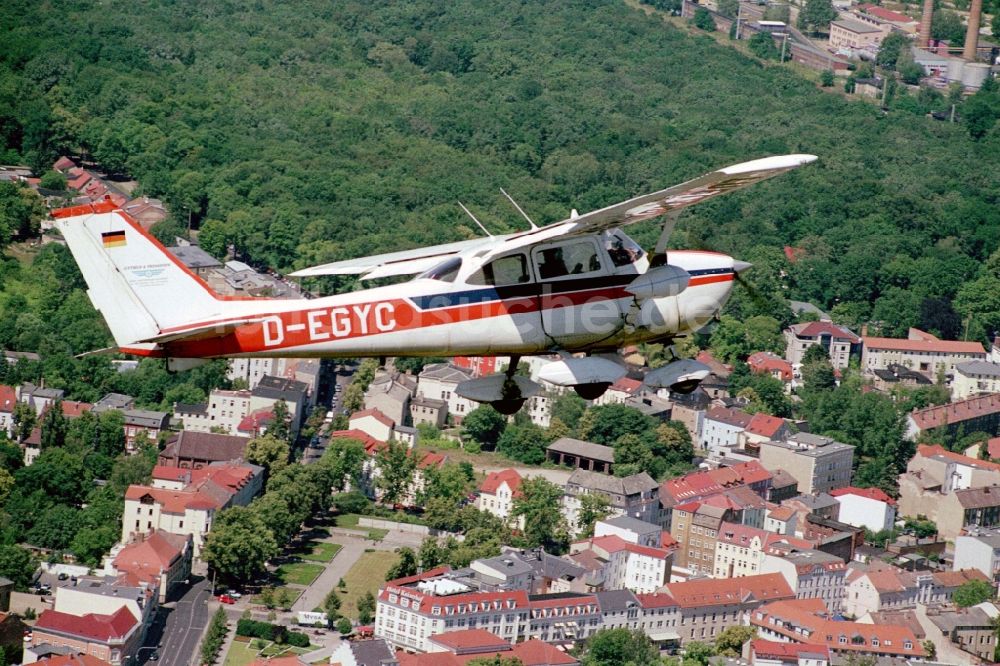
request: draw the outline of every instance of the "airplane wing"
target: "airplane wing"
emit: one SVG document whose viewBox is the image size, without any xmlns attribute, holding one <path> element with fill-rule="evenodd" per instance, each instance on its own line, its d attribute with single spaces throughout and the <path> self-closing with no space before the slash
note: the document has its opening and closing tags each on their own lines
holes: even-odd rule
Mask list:
<svg viewBox="0 0 1000 666">
<path fill-rule="evenodd" d="M 510 249 L 512 243 L 524 245 L 563 235 L 576 235 L 589 234 L 636 223 L 696 204 L 718 195 L 737 190 L 784 173 L 798 167 L 815 161 L 817 156 L 796 154 L 764 158 L 727 167 L 660 191 L 634 198 L 611 206 L 532 230 L 512 235 L 504 250 Z"/>
<path fill-rule="evenodd" d="M 296 271 L 288 274 L 293 277 L 308 277 L 324 275 L 361 275 L 363 279 L 415 274 L 420 273 L 436 265 L 446 258 L 472 248 L 498 242 L 496 238 L 477 238 L 469 240 L 366 257 L 335 262 Z"/>
</svg>

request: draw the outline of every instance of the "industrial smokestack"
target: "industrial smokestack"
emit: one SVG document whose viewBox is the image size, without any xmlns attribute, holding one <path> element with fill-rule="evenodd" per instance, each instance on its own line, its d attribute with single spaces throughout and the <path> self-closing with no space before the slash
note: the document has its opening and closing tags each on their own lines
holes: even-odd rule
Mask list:
<svg viewBox="0 0 1000 666">
<path fill-rule="evenodd" d="M 970 9 L 967 32 L 964 46 L 963 59 L 967 61 L 972 62 L 976 60 L 976 52 L 977 48 L 982 10 L 982 0 L 972 0 Z"/>
<path fill-rule="evenodd" d="M 924 0 L 923 10 L 919 30 L 918 46 L 926 49 L 930 47 L 932 21 L 934 4 L 934 0 Z"/>
</svg>

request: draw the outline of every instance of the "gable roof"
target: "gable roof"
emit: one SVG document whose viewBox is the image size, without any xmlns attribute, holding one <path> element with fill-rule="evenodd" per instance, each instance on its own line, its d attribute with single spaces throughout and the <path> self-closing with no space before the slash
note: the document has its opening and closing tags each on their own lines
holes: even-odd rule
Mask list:
<svg viewBox="0 0 1000 666">
<path fill-rule="evenodd" d="M 356 412 L 350 415 L 349 419 L 349 423 L 367 417 L 372 417 L 378 422 L 390 428 L 394 427 L 395 422 L 378 409 L 376 408 L 371 408 Z"/>
<path fill-rule="evenodd" d="M 517 493 L 522 483 L 522 478 L 516 470 L 508 468 L 503 470 L 490 472 L 479 487 L 480 492 L 488 494 L 495 494 L 501 484 L 505 482 L 512 493 Z"/>
<path fill-rule="evenodd" d="M 861 488 L 849 486 L 830 491 L 830 495 L 834 497 L 839 497 L 847 495 L 853 495 L 875 500 L 894 506 L 897 502 L 883 491 L 877 488 Z"/>
<path fill-rule="evenodd" d="M 942 340 L 928 334 L 905 339 L 865 336 L 862 340 L 866 349 L 911 352 L 923 352 L 939 354 L 975 354 L 985 357 L 985 350 L 980 342 L 973 342 Z"/>
<path fill-rule="evenodd" d="M 615 477 L 576 468 L 567 482 L 567 486 L 578 486 L 593 490 L 597 490 L 611 494 L 615 494 L 627 496 L 647 492 L 659 486 L 647 473 L 642 472 L 625 477 Z"/>
<path fill-rule="evenodd" d="M 821 336 L 828 335 L 835 339 L 846 340 L 853 344 L 860 343 L 862 339 L 846 328 L 839 326 L 828 321 L 816 321 L 794 324 L 789 327 L 793 334 L 799 337 L 815 338 Z"/>
<path fill-rule="evenodd" d="M 559 453 L 563 453 L 611 463 L 614 463 L 615 457 L 614 448 L 594 443 L 567 437 L 562 437 L 548 445 L 547 450 Z"/>
<path fill-rule="evenodd" d="M 246 448 L 250 441 L 248 438 L 220 434 L 189 431 L 185 430 L 180 432 L 176 437 L 171 439 L 160 454 L 160 457 L 171 458 L 188 458 L 207 461 L 230 461 L 244 458 Z"/>
<path fill-rule="evenodd" d="M 770 438 L 772 438 L 777 435 L 785 424 L 784 419 L 759 412 L 753 415 L 745 430 L 747 432 Z"/>
<path fill-rule="evenodd" d="M 691 608 L 795 598 L 795 593 L 789 586 L 783 575 L 778 573 L 772 573 L 728 579 L 702 579 L 665 585 L 666 590 L 682 608 Z"/>
<path fill-rule="evenodd" d="M 981 469 L 993 471 L 1000 471 L 1000 464 L 985 460 L 981 460 L 950 451 L 939 445 L 918 445 L 917 450 L 917 455 L 926 458 L 940 458 L 966 466 Z"/>
<path fill-rule="evenodd" d="M 752 416 L 740 410 L 726 407 L 714 406 L 705 411 L 705 419 L 721 422 L 734 427 L 745 429 L 750 422 Z"/>
<path fill-rule="evenodd" d="M 102 642 L 106 642 L 127 637 L 136 626 L 138 622 L 126 605 L 122 605 L 115 613 L 109 615 L 90 613 L 79 616 L 47 609 L 40 614 L 34 628 L 57 633 Z"/>
<path fill-rule="evenodd" d="M 12 413 L 17 404 L 16 389 L 13 387 L 5 385 L 0 385 L 0 412 Z"/>
</svg>

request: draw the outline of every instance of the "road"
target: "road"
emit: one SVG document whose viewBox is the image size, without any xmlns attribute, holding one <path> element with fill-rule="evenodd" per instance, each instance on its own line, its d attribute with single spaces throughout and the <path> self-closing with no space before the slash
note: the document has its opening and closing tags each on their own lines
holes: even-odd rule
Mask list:
<svg viewBox="0 0 1000 666">
<path fill-rule="evenodd" d="M 143 646 L 153 648 L 159 645 L 158 651 L 160 656 L 159 664 L 163 666 L 188 666 L 195 663 L 195 653 L 209 618 L 208 605 L 211 590 L 210 582 L 206 579 L 201 579 L 188 589 L 182 597 L 176 601 L 173 608 L 161 607 L 160 613 L 161 617 L 151 629 Z M 153 649 L 141 651 L 139 664 L 145 663 Z"/>
</svg>

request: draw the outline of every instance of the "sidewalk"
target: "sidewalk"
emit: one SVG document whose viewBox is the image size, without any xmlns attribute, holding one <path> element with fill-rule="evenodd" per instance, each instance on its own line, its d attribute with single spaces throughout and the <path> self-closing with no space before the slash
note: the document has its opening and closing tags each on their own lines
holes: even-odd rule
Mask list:
<svg viewBox="0 0 1000 666">
<path fill-rule="evenodd" d="M 310 611 L 320 606 L 329 590 L 334 589 L 339 580 L 343 578 L 364 552 L 366 547 L 371 547 L 366 540 L 347 538 L 339 542 L 342 547 L 320 575 L 306 588 L 292 607 L 292 611 Z"/>
</svg>

